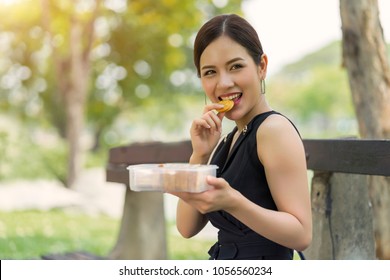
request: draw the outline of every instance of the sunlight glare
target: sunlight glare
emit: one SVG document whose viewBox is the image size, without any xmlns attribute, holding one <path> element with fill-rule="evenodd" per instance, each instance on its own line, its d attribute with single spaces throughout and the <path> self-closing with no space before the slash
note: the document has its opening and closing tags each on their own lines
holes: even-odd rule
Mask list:
<svg viewBox="0 0 390 280">
<path fill-rule="evenodd" d="M 0 0 L 0 5 L 7 6 L 13 5 L 18 3 L 22 1 L 20 0 Z"/>
</svg>

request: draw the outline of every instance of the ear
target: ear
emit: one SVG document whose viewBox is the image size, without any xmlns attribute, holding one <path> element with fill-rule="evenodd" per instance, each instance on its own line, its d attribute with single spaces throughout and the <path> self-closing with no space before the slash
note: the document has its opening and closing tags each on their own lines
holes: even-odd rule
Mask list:
<svg viewBox="0 0 390 280">
<path fill-rule="evenodd" d="M 262 54 L 261 59 L 260 57 L 260 62 L 258 66 L 258 74 L 260 79 L 263 80 L 266 78 L 267 68 L 268 62 L 268 58 L 266 54 Z"/>
</svg>

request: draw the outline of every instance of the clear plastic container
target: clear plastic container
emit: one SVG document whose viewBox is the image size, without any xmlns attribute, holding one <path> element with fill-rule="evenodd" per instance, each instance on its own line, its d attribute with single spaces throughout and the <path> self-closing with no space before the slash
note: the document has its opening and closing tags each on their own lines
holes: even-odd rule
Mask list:
<svg viewBox="0 0 390 280">
<path fill-rule="evenodd" d="M 215 165 L 202 165 L 178 163 L 167 163 L 165 164 L 145 164 L 131 165 L 126 168 L 129 170 L 130 189 L 134 191 L 161 191 L 168 192 L 172 191 L 195 192 L 202 192 L 209 189 L 210 186 L 206 183 L 206 176 L 211 175 L 216 177 L 216 169 L 219 167 Z"/>
</svg>

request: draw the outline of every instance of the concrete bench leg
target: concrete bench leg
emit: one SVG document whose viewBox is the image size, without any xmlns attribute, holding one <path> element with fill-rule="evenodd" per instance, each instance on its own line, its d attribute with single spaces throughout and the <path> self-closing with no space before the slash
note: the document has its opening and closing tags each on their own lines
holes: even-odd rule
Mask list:
<svg viewBox="0 0 390 280">
<path fill-rule="evenodd" d="M 109 255 L 109 259 L 131 259 L 146 260 L 151 259 L 160 260 L 167 259 L 166 235 L 163 194 L 158 192 L 134 192 L 130 190 L 129 186 L 126 186 L 126 195 L 121 224 L 117 242 L 113 249 Z"/>
</svg>

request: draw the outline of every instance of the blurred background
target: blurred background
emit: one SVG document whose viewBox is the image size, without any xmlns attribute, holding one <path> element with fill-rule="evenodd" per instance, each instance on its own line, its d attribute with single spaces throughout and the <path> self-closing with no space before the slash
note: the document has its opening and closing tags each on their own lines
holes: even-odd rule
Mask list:
<svg viewBox="0 0 390 280">
<path fill-rule="evenodd" d="M 269 57 L 269 72 L 266 82 L 266 93 L 272 107 L 288 116 L 296 123 L 304 138 L 328 138 L 357 136 L 358 130 L 346 72 L 341 63 L 341 27 L 338 1 L 293 1 L 219 0 L 129 0 L 0 0 L 0 259 L 37 258 L 45 254 L 81 250 L 104 256 L 111 248 L 117 235 L 123 203 L 124 186 L 106 183 L 104 174 L 109 148 L 144 141 L 176 141 L 188 139 L 190 122 L 202 111 L 205 100 L 192 62 L 192 44 L 198 28 L 209 18 L 219 13 L 236 13 L 244 16 L 257 30 L 265 51 Z M 172 222 L 174 215 L 172 208 L 167 208 L 166 215 L 170 225 L 170 258 L 204 258 L 211 239 L 207 234 L 199 239 L 199 245 L 178 239 Z M 388 41 L 390 28 L 389 1 L 379 1 L 383 30 Z M 230 123 L 223 126 L 227 133 L 232 128 Z"/>
</svg>

